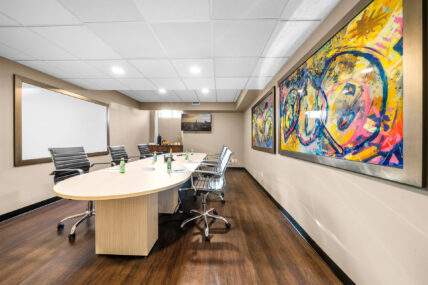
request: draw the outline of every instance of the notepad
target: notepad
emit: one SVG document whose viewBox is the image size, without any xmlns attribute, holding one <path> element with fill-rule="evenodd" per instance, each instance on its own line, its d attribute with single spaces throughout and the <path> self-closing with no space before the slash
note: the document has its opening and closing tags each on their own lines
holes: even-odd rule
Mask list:
<svg viewBox="0 0 428 285">
<path fill-rule="evenodd" d="M 143 171 L 153 171 L 156 169 L 153 167 L 145 167 L 141 168 Z"/>
<path fill-rule="evenodd" d="M 108 168 L 103 171 L 110 172 L 118 172 L 121 170 L 118 168 Z"/>
<path fill-rule="evenodd" d="M 171 173 L 185 173 L 189 170 L 186 169 L 171 169 Z"/>
</svg>

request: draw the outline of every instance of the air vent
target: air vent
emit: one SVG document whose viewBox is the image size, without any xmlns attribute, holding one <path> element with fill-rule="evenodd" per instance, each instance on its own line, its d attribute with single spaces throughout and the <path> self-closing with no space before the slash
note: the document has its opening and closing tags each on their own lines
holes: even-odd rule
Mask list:
<svg viewBox="0 0 428 285">
<path fill-rule="evenodd" d="M 192 102 L 192 105 L 200 105 L 200 102 Z"/>
</svg>

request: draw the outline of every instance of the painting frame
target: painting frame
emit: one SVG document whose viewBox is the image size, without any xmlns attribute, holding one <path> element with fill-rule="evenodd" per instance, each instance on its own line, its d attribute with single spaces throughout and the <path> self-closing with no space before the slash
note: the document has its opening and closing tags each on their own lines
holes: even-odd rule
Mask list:
<svg viewBox="0 0 428 285">
<path fill-rule="evenodd" d="M 273 87 L 266 92 L 252 107 L 251 110 L 251 135 L 252 137 L 253 131 L 253 117 L 255 108 L 266 99 L 270 96 L 272 96 L 272 113 L 273 121 L 272 119 L 273 124 L 272 143 L 272 147 L 270 148 L 266 148 L 258 146 L 253 145 L 253 138 L 251 137 L 251 145 L 253 149 L 266 152 L 269 153 L 275 154 L 276 152 L 276 89 L 274 85 Z"/>
<path fill-rule="evenodd" d="M 201 133 L 205 132 L 207 133 L 212 132 L 212 122 L 213 118 L 212 113 L 208 113 L 190 112 L 183 112 L 181 115 L 181 119 L 180 126 L 181 126 L 180 130 L 184 132 L 190 132 Z M 191 126 L 191 123 L 189 123 L 183 122 L 183 118 L 184 120 L 186 116 L 196 116 L 194 115 L 203 116 L 209 116 L 209 126 L 199 126 L 199 130 L 196 126 Z"/>
<path fill-rule="evenodd" d="M 426 187 L 426 181 L 426 137 L 424 119 L 426 118 L 425 109 L 426 102 L 424 98 L 425 84 L 423 80 L 426 76 L 426 59 L 423 55 L 423 50 L 426 45 L 426 39 L 423 35 L 426 20 L 424 6 L 421 0 L 402 1 L 403 21 L 403 36 L 404 40 L 403 47 L 403 131 L 404 159 L 403 168 L 399 168 L 353 161 L 281 149 L 281 116 L 278 116 L 278 153 L 281 155 L 314 163 L 341 169 L 396 182 L 417 187 Z M 278 86 L 310 58 L 331 39 L 345 27 L 357 16 L 373 2 L 373 0 L 365 0 L 360 2 L 352 9 L 324 36 L 282 76 L 277 81 Z M 280 100 L 280 90 L 278 89 L 278 100 Z"/>
</svg>

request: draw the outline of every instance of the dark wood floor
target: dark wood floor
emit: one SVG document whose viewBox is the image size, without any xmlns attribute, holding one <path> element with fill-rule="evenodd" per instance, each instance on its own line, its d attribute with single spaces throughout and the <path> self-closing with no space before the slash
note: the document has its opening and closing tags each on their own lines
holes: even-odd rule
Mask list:
<svg viewBox="0 0 428 285">
<path fill-rule="evenodd" d="M 57 234 L 56 223 L 59 218 L 79 212 L 85 207 L 85 202 L 63 200 L 0 224 L 0 284 L 7 284 L 339 284 L 340 282 L 313 250 L 309 247 L 247 173 L 242 170 L 230 170 L 227 174 L 226 205 L 214 200 L 209 203 L 209 207 L 215 207 L 220 214 L 228 218 L 232 226 L 229 230 L 219 221 L 214 222 L 211 227 L 212 237 L 211 242 L 205 242 L 203 236 L 203 225 L 189 225 L 186 232 L 179 231 L 179 225 L 185 215 L 164 216 L 160 218 L 159 239 L 148 257 L 97 256 L 94 252 L 94 220 L 83 224 L 78 228 L 75 243 L 68 243 L 67 232 L 70 228 L 70 222 L 66 224 L 66 231 L 62 234 Z M 184 200 L 184 210 L 198 207 L 200 200 L 194 203 L 188 192 Z"/>
</svg>

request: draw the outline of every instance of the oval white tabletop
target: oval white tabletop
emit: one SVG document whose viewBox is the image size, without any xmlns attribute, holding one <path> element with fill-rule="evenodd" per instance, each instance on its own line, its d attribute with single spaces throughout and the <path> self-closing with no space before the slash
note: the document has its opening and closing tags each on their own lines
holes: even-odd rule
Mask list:
<svg viewBox="0 0 428 285">
<path fill-rule="evenodd" d="M 119 166 L 112 167 L 95 171 L 85 174 L 76 176 L 60 182 L 55 185 L 53 189 L 56 195 L 63 198 L 78 200 L 107 200 L 134 197 L 154 193 L 173 188 L 187 181 L 192 173 L 206 156 L 206 153 L 194 153 L 194 155 L 189 154 L 189 160 L 185 160 L 185 155 L 180 153 L 175 153 L 173 156 L 175 161 L 172 162 L 172 172 L 167 172 L 167 163 L 164 162 L 164 157 L 160 154 L 155 164 L 151 158 L 134 161 L 126 164 L 126 172 L 122 174 L 119 171 Z"/>
</svg>

